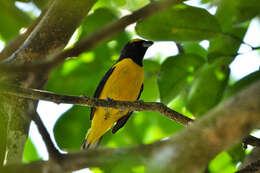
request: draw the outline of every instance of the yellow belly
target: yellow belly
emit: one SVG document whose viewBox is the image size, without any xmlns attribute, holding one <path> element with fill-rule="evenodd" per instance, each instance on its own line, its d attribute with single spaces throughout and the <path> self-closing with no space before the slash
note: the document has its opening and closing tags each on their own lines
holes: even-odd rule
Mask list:
<svg viewBox="0 0 260 173">
<path fill-rule="evenodd" d="M 109 98 L 114 100 L 127 101 L 135 101 L 139 94 L 143 81 L 143 68 L 135 63 L 129 58 L 126 58 L 117 63 L 114 67 L 115 68 L 110 76 L 107 80 L 101 93 L 99 98 L 104 99 Z M 91 143 L 95 142 L 107 131 L 112 127 L 115 122 L 123 116 L 126 115 L 127 111 L 122 111 L 117 109 L 107 108 L 97 108 L 94 114 L 92 122 L 91 129 L 88 135 L 87 140 Z"/>
</svg>

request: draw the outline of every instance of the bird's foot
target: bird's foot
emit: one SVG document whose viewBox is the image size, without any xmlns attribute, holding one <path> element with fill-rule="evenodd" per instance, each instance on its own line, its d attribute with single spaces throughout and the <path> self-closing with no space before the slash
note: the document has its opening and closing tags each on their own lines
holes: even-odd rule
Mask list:
<svg viewBox="0 0 260 173">
<path fill-rule="evenodd" d="M 108 97 L 106 98 L 105 99 L 105 100 L 110 101 L 114 101 L 112 98 Z"/>
</svg>

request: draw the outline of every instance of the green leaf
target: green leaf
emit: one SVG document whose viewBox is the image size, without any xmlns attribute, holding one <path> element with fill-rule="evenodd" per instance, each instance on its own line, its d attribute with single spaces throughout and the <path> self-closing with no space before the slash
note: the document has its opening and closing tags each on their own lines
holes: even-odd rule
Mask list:
<svg viewBox="0 0 260 173">
<path fill-rule="evenodd" d="M 145 117 L 142 114 L 134 112 L 131 116 L 127 122 L 124 126 L 124 127 L 120 129 L 117 133 L 113 134 L 112 135 L 111 131 L 107 132 L 103 137 L 102 142 L 101 140 L 101 145 L 105 145 L 110 147 L 129 146 L 138 144 L 143 143 L 144 136 L 145 132 L 145 130 L 149 124 L 147 124 L 148 122 L 147 123 L 142 121 L 142 125 L 140 126 L 136 124 L 136 118 L 139 117 L 142 119 Z"/>
<path fill-rule="evenodd" d="M 208 59 L 214 59 L 223 56 L 228 56 L 235 57 L 236 54 L 240 46 L 248 27 L 248 23 L 244 23 L 239 25 L 234 25 L 234 20 L 237 16 L 237 10 L 238 10 L 236 6 L 237 2 L 237 0 L 230 0 L 226 1 L 220 1 L 216 15 L 215 15 L 221 25 L 222 31 L 226 33 L 221 35 L 210 41 L 210 45 L 209 50 Z"/>
<path fill-rule="evenodd" d="M 62 94 L 81 95 L 85 95 L 92 96 L 97 86 L 99 81 L 97 81 L 97 79 L 101 79 L 105 72 L 105 70 L 109 69 L 109 66 L 104 66 L 106 65 L 102 64 L 108 62 L 104 59 L 103 63 L 97 60 L 90 60 L 93 58 L 93 54 L 89 53 L 88 54 L 84 54 L 80 56 L 82 57 L 78 59 L 73 59 L 65 62 L 62 66 L 57 68 L 51 73 L 50 77 L 46 86 L 46 89 L 53 92 Z M 91 62 L 87 62 L 87 60 L 89 61 Z M 92 72 L 95 71 L 95 73 Z"/>
<path fill-rule="evenodd" d="M 131 116 L 126 125 L 115 134 L 112 135 L 110 131 L 103 136 L 101 143 L 101 145 L 105 145 L 110 147 L 114 147 L 131 146 L 144 143 L 145 144 L 151 143 L 169 136 L 183 128 L 183 126 L 166 118 L 163 116 L 155 112 L 142 112 L 136 113 L 136 112 L 131 115 Z"/>
<path fill-rule="evenodd" d="M 47 6 L 45 5 L 50 1 L 46 0 L 32 0 L 37 7 L 41 9 L 45 9 L 43 8 Z"/>
<path fill-rule="evenodd" d="M 170 136 L 175 133 L 183 129 L 183 126 L 178 123 L 174 122 L 171 120 L 163 116 L 158 113 L 154 112 L 145 112 L 140 116 L 144 116 L 144 120 L 145 122 L 149 122 L 149 124 L 146 128 L 146 131 L 141 131 L 138 133 L 144 133 L 143 143 L 147 143 L 146 144 L 154 142 Z M 151 119 L 150 121 L 147 119 Z"/>
<path fill-rule="evenodd" d="M 188 94 L 187 99 L 187 107 L 193 114 L 197 115 L 201 115 L 208 111 L 210 109 L 214 107 L 221 99 L 228 82 L 230 70 L 228 66 L 230 62 L 230 58 L 226 57 L 222 57 L 211 63 L 205 64 L 196 75 Z"/>
<path fill-rule="evenodd" d="M 42 159 L 39 155 L 35 147 L 30 138 L 29 137 L 26 141 L 23 155 L 22 162 L 24 163 L 28 163 L 34 161 L 40 160 Z"/>
<path fill-rule="evenodd" d="M 128 10 L 133 11 L 145 6 L 146 5 L 151 1 L 147 0 L 127 0 L 127 2 L 123 8 L 124 9 Z"/>
<path fill-rule="evenodd" d="M 209 169 L 211 173 L 233 173 L 237 170 L 235 165 L 232 163 L 232 159 L 228 153 L 227 152 L 223 152 L 218 155 L 211 161 L 209 165 Z"/>
<path fill-rule="evenodd" d="M 160 94 L 160 98 L 163 103 L 167 103 L 169 102 L 180 93 L 182 89 L 183 89 L 189 84 L 192 82 L 195 73 L 198 69 L 204 62 L 203 58 L 196 55 L 190 54 L 181 54 L 183 55 L 179 55 L 167 58 L 161 67 L 160 75 L 158 79 L 159 90 Z"/>
<path fill-rule="evenodd" d="M 220 23 L 224 24 L 226 25 L 222 25 L 226 28 L 227 26 L 226 24 L 230 25 L 234 25 L 236 24 L 245 22 L 251 19 L 259 14 L 260 6 L 259 1 L 257 0 L 249 0 L 251 1 L 245 0 L 230 0 L 228 1 L 220 1 L 218 5 L 218 11 L 220 12 L 215 13 L 219 20 L 220 18 Z M 229 28 L 231 27 L 229 26 L 228 26 Z"/>
<path fill-rule="evenodd" d="M 86 36 L 109 23 L 118 19 L 118 13 L 117 11 L 113 11 L 109 9 L 105 8 L 100 8 L 96 10 L 95 9 L 94 13 L 86 17 L 81 26 L 82 28 L 82 33 L 80 37 L 80 39 L 81 39 Z M 119 55 L 119 53 L 125 44 L 128 42 L 129 38 L 126 32 L 121 32 L 121 33 L 113 37 L 101 45 L 97 46 L 94 50 L 97 55 L 97 57 L 107 57 L 117 55 Z"/>
<path fill-rule="evenodd" d="M 201 3 L 206 4 L 204 3 L 209 3 L 215 0 L 200 0 Z"/>
<path fill-rule="evenodd" d="M 55 69 L 51 74 L 46 87 L 48 91 L 49 90 L 54 92 L 63 94 L 84 95 L 92 96 L 99 82 L 102 78 L 106 71 L 113 65 L 113 61 L 114 57 L 117 59 L 121 50 L 124 45 L 128 40 L 128 36 L 124 31 L 122 33 L 114 37 L 110 40 L 100 45 L 95 48 L 90 52 L 81 54 L 77 59 L 72 59 L 66 62 L 61 66 Z M 82 33 L 79 39 L 81 39 L 97 29 L 114 20 L 117 19 L 116 15 L 108 9 L 97 9 L 90 15 L 86 17 L 81 26 Z"/>
<path fill-rule="evenodd" d="M 243 147 L 241 143 L 237 144 L 236 144 L 227 151 L 230 156 L 232 159 L 232 163 L 237 164 L 238 164 L 238 163 L 243 161 L 246 155 L 245 150 L 244 151 Z"/>
<path fill-rule="evenodd" d="M 205 49 L 197 43 L 193 42 L 189 42 L 185 43 L 182 45 L 184 50 L 184 53 L 187 54 L 192 54 L 202 57 L 206 60 L 207 58 L 207 50 Z"/>
<path fill-rule="evenodd" d="M 90 109 L 86 107 L 77 106 L 73 106 L 71 109 L 66 112 L 59 118 L 55 124 L 54 129 L 54 136 L 57 143 L 60 148 L 66 150 L 78 150 L 82 144 L 84 139 L 86 135 L 87 130 L 90 128 L 90 118 L 89 120 Z"/>
<path fill-rule="evenodd" d="M 2 25 L 1 24 L 0 30 L 0 34 L 3 39 L 5 39 L 5 41 L 9 41 L 14 37 L 19 34 L 19 30 L 23 27 L 24 27 L 28 26 L 31 21 L 31 20 L 26 14 L 15 7 L 14 2 L 15 1 L 7 1 L 3 0 L 5 1 L 0 1 L 0 17 Z"/>
<path fill-rule="evenodd" d="M 237 13 L 238 13 L 234 19 L 233 18 L 234 23 L 239 23 L 247 21 L 253 18 L 259 14 L 260 14 L 260 5 L 259 0 L 249 0 L 251 1 L 245 0 L 236 0 L 237 10 L 238 8 Z"/>
<path fill-rule="evenodd" d="M 233 26 L 232 16 L 233 18 L 236 14 L 236 7 L 235 5 L 237 0 L 229 0 L 227 1 L 220 1 L 218 5 L 218 8 L 215 15 L 220 25 L 221 25 L 222 31 L 226 32 L 230 30 Z"/>
<path fill-rule="evenodd" d="M 158 73 L 159 75 L 160 66 L 159 62 L 152 60 L 145 60 L 143 61 L 144 75 L 144 88 L 141 96 L 140 99 L 146 101 L 156 101 L 159 97 L 159 91 L 157 83 Z"/>
<path fill-rule="evenodd" d="M 168 10 L 164 11 L 153 16 L 143 21 L 138 22 L 135 29 L 138 35 L 147 39 L 152 40 L 161 41 L 168 40 L 172 40 L 177 42 L 188 41 L 196 41 L 214 38 L 216 36 L 221 32 L 220 26 L 214 16 L 210 14 L 207 10 L 200 8 L 192 7 L 182 4 L 180 5 L 174 6 Z"/>
<path fill-rule="evenodd" d="M 215 59 L 224 56 L 236 57 L 237 52 L 241 44 L 242 40 L 243 37 L 247 30 L 248 26 L 249 25 L 245 25 L 241 26 L 230 29 L 231 31 L 225 35 L 221 35 L 210 41 L 210 45 L 208 54 L 208 58 L 211 62 L 212 59 Z"/>
<path fill-rule="evenodd" d="M 225 98 L 227 98 L 234 95 L 251 84 L 256 81 L 260 79 L 260 71 L 255 71 L 257 72 L 254 72 L 246 76 L 238 81 L 233 85 L 228 88 L 227 89 L 225 93 Z"/>
<path fill-rule="evenodd" d="M 79 95 L 83 95 L 93 96 L 95 90 L 105 73 L 113 64 L 114 57 L 118 58 L 121 50 L 124 45 L 128 40 L 128 36 L 124 31 L 122 33 L 116 36 L 93 49 L 91 52 L 81 54 L 78 58 L 67 61 L 61 66 L 57 68 L 53 71 L 47 84 L 47 89 L 56 93 Z M 90 127 L 89 114 L 89 108 L 84 108 L 75 106 L 60 117 L 56 123 L 54 129 L 55 138 L 59 146 L 64 149 L 70 150 L 74 150 L 78 149 L 82 143 L 87 131 Z M 90 15 L 86 17 L 81 26 L 81 34 L 80 39 L 108 23 L 118 18 L 110 9 L 97 9 Z"/>
<path fill-rule="evenodd" d="M 127 0 L 113 0 L 114 3 L 119 7 L 124 6 L 127 2 Z"/>
</svg>

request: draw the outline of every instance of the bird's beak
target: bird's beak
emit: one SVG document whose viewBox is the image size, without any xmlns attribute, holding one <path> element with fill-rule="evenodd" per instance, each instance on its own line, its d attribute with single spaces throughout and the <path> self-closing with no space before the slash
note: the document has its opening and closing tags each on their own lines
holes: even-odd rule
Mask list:
<svg viewBox="0 0 260 173">
<path fill-rule="evenodd" d="M 144 41 L 143 43 L 143 47 L 147 47 L 146 48 L 150 47 L 153 43 L 152 41 Z"/>
</svg>

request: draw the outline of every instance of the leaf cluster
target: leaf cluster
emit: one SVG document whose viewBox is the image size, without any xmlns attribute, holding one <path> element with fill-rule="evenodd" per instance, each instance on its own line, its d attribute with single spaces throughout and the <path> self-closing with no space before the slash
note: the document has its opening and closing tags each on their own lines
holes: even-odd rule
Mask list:
<svg viewBox="0 0 260 173">
<path fill-rule="evenodd" d="M 160 101 L 171 106 L 175 110 L 192 117 L 198 118 L 227 98 L 233 95 L 260 78 L 260 71 L 255 72 L 237 81 L 232 81 L 229 64 L 235 60 L 238 51 L 250 23 L 259 14 L 260 6 L 257 0 L 202 0 L 200 3 L 217 9 L 215 14 L 211 14 L 204 8 L 195 7 L 184 4 L 177 5 L 142 21 L 138 21 L 133 32 L 127 30 L 99 45 L 89 52 L 81 54 L 77 59 L 70 59 L 55 69 L 51 74 L 46 86 L 47 90 L 62 94 L 83 95 L 92 96 L 99 81 L 107 70 L 117 59 L 123 46 L 134 34 L 153 41 L 171 41 L 179 44 L 183 50 L 179 54 L 166 57 L 151 57 L 144 60 L 144 69 L 145 73 L 144 84 L 144 91 L 140 100 L 149 101 Z M 149 143 L 166 138 L 181 130 L 183 126 L 172 122 L 154 112 L 135 112 L 125 127 L 114 135 L 107 133 L 102 140 L 101 145 L 110 147 L 129 146 Z M 54 126 L 54 134 L 56 142 L 61 149 L 71 151 L 79 149 L 87 131 L 90 126 L 89 114 L 91 109 L 74 105 L 70 110 L 62 114 Z M 149 0 L 113 0 L 109 1 L 99 0 L 77 30 L 76 35 L 77 41 L 88 35 L 107 24 L 119 18 L 124 10 L 133 11 L 147 4 Z M 30 13 L 19 10 L 13 1 L 0 1 L 0 16 L 2 24 L 0 28 L 0 39 L 7 43 L 20 31 L 22 27 L 26 27 L 35 17 Z M 235 172 L 237 164 L 243 160 L 245 153 L 240 144 L 227 151 L 222 153 L 209 163 L 208 169 L 210 173 L 221 172 Z M 24 162 L 40 159 L 32 143 L 29 139 L 25 147 Z M 41 10 L 47 2 L 35 0 L 31 1 Z M 127 171 L 132 172 L 144 172 L 146 167 L 140 166 Z M 207 48 L 200 46 L 202 40 L 208 40 L 209 44 Z M 112 171 L 119 172 L 125 168 L 123 164 Z M 112 172 L 107 167 L 103 172 Z M 101 172 L 97 168 L 93 172 Z"/>
</svg>

